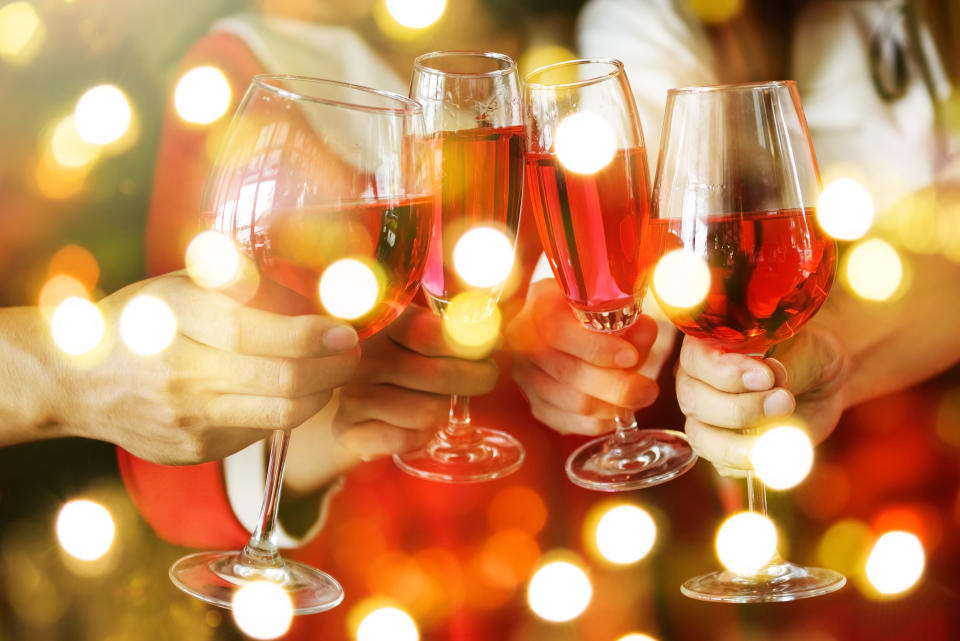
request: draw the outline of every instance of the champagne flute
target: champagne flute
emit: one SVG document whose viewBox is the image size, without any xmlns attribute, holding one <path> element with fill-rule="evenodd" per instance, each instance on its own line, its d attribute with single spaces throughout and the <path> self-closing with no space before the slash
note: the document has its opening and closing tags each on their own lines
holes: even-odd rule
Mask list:
<svg viewBox="0 0 960 641">
<path fill-rule="evenodd" d="M 283 291 L 284 304 L 266 304 L 269 310 L 285 313 L 326 313 L 350 320 L 363 340 L 396 318 L 415 294 L 422 273 L 437 208 L 435 178 L 423 133 L 422 110 L 418 104 L 400 95 L 333 81 L 281 75 L 255 77 L 239 106 L 207 182 L 202 207 L 206 227 L 230 238 L 258 273 L 260 291 Z M 257 524 L 249 542 L 241 551 L 203 552 L 181 558 L 170 569 L 171 580 L 182 590 L 213 605 L 230 609 L 235 591 L 252 580 L 270 580 L 282 586 L 290 596 L 296 614 L 320 612 L 338 605 L 344 597 L 338 581 L 318 569 L 282 558 L 275 541 L 281 484 L 290 431 L 278 429 L 272 437 L 265 492 Z"/>
<path fill-rule="evenodd" d="M 654 292 L 667 316 L 687 335 L 710 341 L 723 349 L 762 358 L 773 346 L 795 334 L 819 309 L 833 284 L 837 248 L 815 222 L 815 205 L 820 192 L 820 176 L 794 81 L 672 89 L 668 94 L 659 162 L 652 201 L 652 235 L 662 256 L 654 273 Z M 764 567 L 746 577 L 724 570 L 687 580 L 681 588 L 685 595 L 702 600 L 743 603 L 793 600 L 832 592 L 843 586 L 846 578 L 831 570 L 800 566 L 784 561 L 776 554 Z M 766 516 L 765 485 L 751 471 L 747 479 L 749 511 Z"/>
<path fill-rule="evenodd" d="M 514 60 L 500 53 L 440 50 L 416 58 L 409 96 L 423 105 L 426 130 L 434 136 L 437 165 L 441 171 L 441 226 L 435 230 L 423 279 L 423 290 L 433 311 L 469 333 L 471 325 L 484 327 L 491 314 L 499 314 L 496 305 L 512 266 L 520 214 L 523 180 L 524 130 L 519 98 L 519 82 Z M 450 482 L 478 482 L 503 477 L 518 469 L 524 458 L 523 446 L 511 435 L 500 430 L 472 425 L 468 397 L 452 395 L 448 423 L 422 448 L 394 456 L 397 465 L 411 475 L 430 480 Z"/>
<path fill-rule="evenodd" d="M 629 328 L 640 315 L 649 261 L 644 260 L 649 212 L 649 176 L 643 136 L 632 93 L 621 62 L 614 59 L 582 59 L 542 67 L 525 77 L 524 100 L 528 133 L 526 180 L 543 248 L 572 311 L 588 330 L 615 334 Z M 692 467 L 697 458 L 682 432 L 662 429 L 639 429 L 632 409 L 619 408 L 615 433 L 586 442 L 567 459 L 566 472 L 571 481 L 579 486 L 600 491 L 624 491 L 653 486 L 679 476 Z"/>
</svg>

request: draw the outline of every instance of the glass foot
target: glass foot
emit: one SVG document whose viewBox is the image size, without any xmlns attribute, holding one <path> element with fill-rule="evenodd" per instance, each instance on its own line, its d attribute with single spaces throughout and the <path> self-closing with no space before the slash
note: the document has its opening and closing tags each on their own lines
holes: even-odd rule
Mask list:
<svg viewBox="0 0 960 641">
<path fill-rule="evenodd" d="M 687 580 L 681 587 L 681 592 L 688 597 L 704 601 L 738 603 L 756 603 L 789 601 L 827 594 L 837 590 L 845 585 L 846 579 L 843 575 L 828 569 L 801 566 L 781 561 L 767 566 L 754 576 L 743 577 L 726 570 L 713 572 Z"/>
<path fill-rule="evenodd" d="M 469 444 L 451 442 L 441 434 L 435 437 L 423 448 L 394 456 L 395 463 L 407 473 L 423 479 L 454 483 L 480 482 L 504 477 L 517 470 L 522 464 L 525 454 L 523 447 L 514 437 L 504 432 L 487 428 L 473 428 Z"/>
<path fill-rule="evenodd" d="M 237 552 L 205 552 L 193 554 L 180 559 L 171 566 L 169 575 L 173 583 L 183 591 L 210 604 L 231 610 L 234 595 L 243 585 L 256 580 L 269 580 L 280 584 L 290 596 L 295 614 L 306 614 L 326 611 L 340 604 L 344 597 L 342 587 L 333 577 L 319 570 L 298 562 L 285 560 L 282 566 L 260 569 L 241 564 Z"/>
<path fill-rule="evenodd" d="M 697 458 L 683 433 L 671 430 L 645 429 L 637 431 L 643 437 L 631 443 L 618 442 L 615 435 L 604 436 L 588 442 L 572 453 L 566 462 L 566 474 L 574 484 L 589 489 L 601 491 L 626 491 L 655 486 L 682 475 L 694 465 Z"/>
</svg>

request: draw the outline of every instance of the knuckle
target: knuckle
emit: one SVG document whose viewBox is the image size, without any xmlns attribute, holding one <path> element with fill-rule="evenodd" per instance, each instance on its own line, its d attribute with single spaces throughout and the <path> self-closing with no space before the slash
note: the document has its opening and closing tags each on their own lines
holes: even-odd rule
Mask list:
<svg viewBox="0 0 960 641">
<path fill-rule="evenodd" d="M 300 424 L 301 411 L 300 402 L 290 399 L 280 399 L 276 406 L 274 413 L 275 426 L 279 429 L 292 429 Z"/>
<path fill-rule="evenodd" d="M 279 393 L 285 396 L 296 396 L 299 389 L 302 378 L 299 369 L 294 361 L 284 359 L 275 361 L 274 379 L 276 387 Z"/>
</svg>

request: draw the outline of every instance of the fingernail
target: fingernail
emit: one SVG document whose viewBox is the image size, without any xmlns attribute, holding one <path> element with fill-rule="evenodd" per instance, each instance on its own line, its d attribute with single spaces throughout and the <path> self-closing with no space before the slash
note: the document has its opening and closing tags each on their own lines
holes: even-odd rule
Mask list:
<svg viewBox="0 0 960 641">
<path fill-rule="evenodd" d="M 787 371 L 783 363 L 773 357 L 764 359 L 764 363 L 773 371 L 775 383 L 779 386 L 786 386 L 788 382 L 788 376 Z"/>
<path fill-rule="evenodd" d="M 617 367 L 629 367 L 635 364 L 637 360 L 637 355 L 633 350 L 627 349 L 621 349 L 616 352 L 614 360 Z"/>
<path fill-rule="evenodd" d="M 793 398 L 787 391 L 780 389 L 767 395 L 763 402 L 764 414 L 769 417 L 788 415 L 793 412 L 795 405 Z"/>
<path fill-rule="evenodd" d="M 772 386 L 773 382 L 768 369 L 755 367 L 749 369 L 742 374 L 742 381 L 747 390 L 754 391 L 762 391 L 768 389 Z"/>
<path fill-rule="evenodd" d="M 350 349 L 356 345 L 358 341 L 358 337 L 356 332 L 352 327 L 346 326 L 336 326 L 326 331 L 323 336 L 324 345 L 328 348 L 335 351 L 344 351 Z"/>
</svg>

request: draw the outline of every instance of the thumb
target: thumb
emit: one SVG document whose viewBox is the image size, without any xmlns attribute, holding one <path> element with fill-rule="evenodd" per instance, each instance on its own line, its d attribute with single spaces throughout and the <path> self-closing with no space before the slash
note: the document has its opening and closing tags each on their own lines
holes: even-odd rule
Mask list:
<svg viewBox="0 0 960 641">
<path fill-rule="evenodd" d="M 776 386 L 785 387 L 796 396 L 817 389 L 825 387 L 839 379 L 843 371 L 845 361 L 844 352 L 836 339 L 830 334 L 818 328 L 808 327 L 788 341 L 777 346 L 773 356 L 763 360 L 774 373 Z"/>
</svg>

